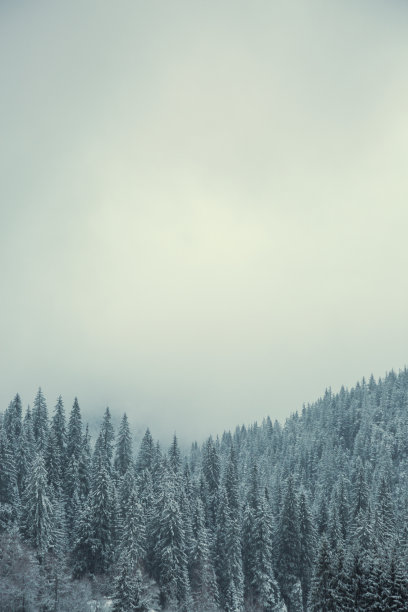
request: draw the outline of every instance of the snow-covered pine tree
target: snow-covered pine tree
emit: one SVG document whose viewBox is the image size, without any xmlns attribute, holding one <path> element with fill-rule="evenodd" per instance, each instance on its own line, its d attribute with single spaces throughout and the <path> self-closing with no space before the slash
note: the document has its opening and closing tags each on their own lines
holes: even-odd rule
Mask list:
<svg viewBox="0 0 408 612">
<path fill-rule="evenodd" d="M 106 466 L 110 476 L 112 473 L 112 467 L 114 448 L 114 443 L 115 435 L 113 426 L 109 407 L 107 407 L 105 411 L 100 431 L 100 442 L 105 458 L 106 462 Z"/>
<path fill-rule="evenodd" d="M 308 598 L 310 589 L 313 571 L 313 566 L 315 557 L 316 535 L 311 511 L 305 489 L 301 489 L 299 497 L 299 574 L 302 590 L 302 597 L 304 610 L 306 611 Z"/>
<path fill-rule="evenodd" d="M 61 395 L 60 395 L 55 406 L 50 429 L 52 431 L 56 441 L 56 451 L 60 468 L 59 479 L 62 485 L 64 480 L 67 455 L 66 454 L 66 447 L 67 439 L 66 426 L 65 411 L 63 401 Z"/>
<path fill-rule="evenodd" d="M 209 527 L 215 532 L 216 519 L 221 470 L 220 460 L 218 452 L 212 437 L 209 437 L 203 447 L 202 466 L 202 471 L 206 486 L 206 497 L 203 501 L 206 506 L 206 516 L 209 522 Z"/>
<path fill-rule="evenodd" d="M 36 446 L 38 451 L 44 452 L 46 446 L 48 430 L 48 414 L 46 401 L 41 389 L 40 387 L 35 398 L 32 415 L 33 431 Z"/>
<path fill-rule="evenodd" d="M 162 471 L 159 495 L 154 511 L 153 525 L 152 526 L 154 546 L 152 571 L 160 587 L 160 600 L 162 607 L 177 605 L 178 609 L 188 611 L 191 607 L 191 598 L 185 546 L 185 535 L 182 517 L 174 485 L 174 474 L 165 460 L 162 467 Z"/>
<path fill-rule="evenodd" d="M 88 424 L 87 423 L 82 439 L 80 455 L 78 465 L 79 493 L 80 500 L 83 501 L 87 499 L 90 491 L 91 481 L 91 458 L 90 437 Z"/>
<path fill-rule="evenodd" d="M 135 566 L 130 556 L 126 553 L 122 553 L 114 586 L 113 603 L 113 612 L 146 612 L 148 608 L 146 600 L 144 596 L 142 584 L 142 578 L 140 570 Z"/>
<path fill-rule="evenodd" d="M 193 545 L 193 549 L 191 555 L 191 563 L 189 568 L 191 580 L 191 585 L 195 610 L 204 612 L 218 610 L 218 604 L 219 598 L 216 578 L 210 551 L 210 544 L 209 535 L 205 525 L 204 508 L 200 497 L 196 501 L 192 527 L 194 536 Z"/>
<path fill-rule="evenodd" d="M 50 496 L 50 492 L 47 481 L 47 474 L 43 457 L 41 452 L 37 452 L 30 472 L 26 488 L 24 492 L 22 503 L 21 528 L 23 534 L 27 541 L 34 547 L 39 562 L 42 563 L 51 545 L 55 528 L 54 511 Z"/>
<path fill-rule="evenodd" d="M 326 536 L 323 535 L 320 542 L 316 565 L 312 581 L 310 592 L 309 608 L 310 612 L 331 612 L 334 608 L 334 599 L 332 587 L 333 580 L 332 565 L 329 542 Z"/>
<path fill-rule="evenodd" d="M 75 397 L 73 405 L 70 414 L 68 425 L 67 439 L 66 446 L 66 451 L 68 460 L 74 458 L 78 464 L 80 458 L 82 441 L 82 420 L 80 408 L 77 397 Z"/>
<path fill-rule="evenodd" d="M 119 429 L 116 445 L 116 451 L 114 465 L 116 471 L 119 477 L 123 477 L 132 462 L 132 442 L 128 420 L 126 413 L 125 413 L 122 418 Z"/>
<path fill-rule="evenodd" d="M 253 532 L 254 541 L 253 545 L 255 553 L 255 561 L 253 571 L 252 590 L 255 606 L 262 612 L 271 612 L 282 610 L 283 605 L 278 584 L 275 578 L 273 564 L 273 528 L 270 510 L 269 503 L 266 497 L 262 496 L 255 505 L 253 512 L 254 525 Z"/>
<path fill-rule="evenodd" d="M 139 476 L 143 471 L 148 470 L 151 474 L 153 470 L 153 466 L 155 459 L 155 448 L 153 439 L 149 429 L 148 427 L 141 442 L 139 451 L 136 462 L 136 471 Z"/>
<path fill-rule="evenodd" d="M 229 508 L 227 492 L 222 484 L 219 491 L 217 518 L 216 544 L 215 548 L 216 562 L 216 571 L 221 608 L 228 612 L 232 612 L 242 610 L 244 606 L 244 577 L 242 568 L 241 542 L 237 517 L 232 516 Z"/>
<path fill-rule="evenodd" d="M 289 611 L 291 610 L 291 594 L 295 586 L 299 579 L 300 540 L 299 527 L 299 511 L 298 500 L 296 495 L 293 477 L 290 475 L 287 481 L 279 522 L 277 548 L 277 576 L 281 590 L 281 592 Z"/>
</svg>

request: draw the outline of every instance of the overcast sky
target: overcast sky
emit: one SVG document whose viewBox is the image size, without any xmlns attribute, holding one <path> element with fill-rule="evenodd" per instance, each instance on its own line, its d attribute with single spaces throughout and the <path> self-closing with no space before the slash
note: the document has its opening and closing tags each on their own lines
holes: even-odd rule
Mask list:
<svg viewBox="0 0 408 612">
<path fill-rule="evenodd" d="M 126 410 L 135 429 L 149 424 L 155 437 L 175 431 L 189 440 L 269 416 L 281 419 L 321 395 L 326 387 L 352 386 L 361 376 L 380 375 L 408 364 L 408 3 L 404 1 L 176 1 L 3 2 L 0 6 L 0 405 L 3 410 L 18 390 L 27 405 L 41 384 L 51 410 L 61 392 L 68 411 L 76 394 L 84 414 L 101 413 L 107 404 L 116 415 Z"/>
</svg>

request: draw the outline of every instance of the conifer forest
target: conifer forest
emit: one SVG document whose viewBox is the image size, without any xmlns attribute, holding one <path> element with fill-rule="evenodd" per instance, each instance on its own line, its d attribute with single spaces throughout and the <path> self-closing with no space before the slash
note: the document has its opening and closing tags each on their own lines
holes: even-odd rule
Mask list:
<svg viewBox="0 0 408 612">
<path fill-rule="evenodd" d="M 193 612 L 227 611 L 296 612 L 408 610 L 408 371 L 392 372 L 377 381 L 372 377 L 334 395 L 329 389 L 319 400 L 294 414 L 282 425 L 269 419 L 220 434 L 183 451 L 175 434 L 169 449 L 158 443 L 148 429 L 136 444 L 126 413 L 115 432 L 108 407 L 101 417 L 99 433 L 91 437 L 77 399 L 68 408 L 61 397 L 51 407 L 40 388 L 31 407 L 25 410 L 18 393 L 0 416 L 0 610 L 4 612 L 111 610 L 115 612 L 158 610 Z"/>
</svg>

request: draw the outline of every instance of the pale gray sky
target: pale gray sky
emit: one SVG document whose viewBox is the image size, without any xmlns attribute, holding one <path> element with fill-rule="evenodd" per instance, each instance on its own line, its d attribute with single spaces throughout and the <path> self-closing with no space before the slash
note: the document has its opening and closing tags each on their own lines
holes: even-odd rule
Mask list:
<svg viewBox="0 0 408 612">
<path fill-rule="evenodd" d="M 155 436 L 176 430 L 190 439 L 269 416 L 280 419 L 321 395 L 326 386 L 350 385 L 372 372 L 377 376 L 408 363 L 408 35 L 408 4 L 404 1 L 273 1 L 229 2 L 168 1 L 4 2 L 0 3 L 0 360 L 2 409 L 18 390 L 27 405 L 41 384 L 51 407 L 61 392 L 69 409 L 76 394 L 84 413 L 101 412 L 108 403 L 114 414 L 127 411 L 135 428 L 149 424 Z"/>
</svg>

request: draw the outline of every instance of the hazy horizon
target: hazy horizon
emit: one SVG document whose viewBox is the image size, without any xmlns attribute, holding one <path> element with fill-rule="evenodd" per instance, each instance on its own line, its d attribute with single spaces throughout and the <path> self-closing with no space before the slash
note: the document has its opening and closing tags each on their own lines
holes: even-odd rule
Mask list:
<svg viewBox="0 0 408 612">
<path fill-rule="evenodd" d="M 338 1 L 242 2 L 95 2 L 58 5 L 49 2 L 1 2 L 0 11 L 1 134 L 0 159 L 0 266 L 2 297 L 0 304 L 1 373 L 0 412 L 18 391 L 26 407 L 41 385 L 50 411 L 61 393 L 68 412 L 76 395 L 84 415 L 101 415 L 107 404 L 116 416 L 126 411 L 134 428 L 149 426 L 156 438 L 177 432 L 182 439 L 197 439 L 269 417 L 281 421 L 331 388 L 336 391 L 372 374 L 377 378 L 407 365 L 408 228 L 408 78 L 407 3 L 370 0 L 349 4 Z"/>
</svg>

